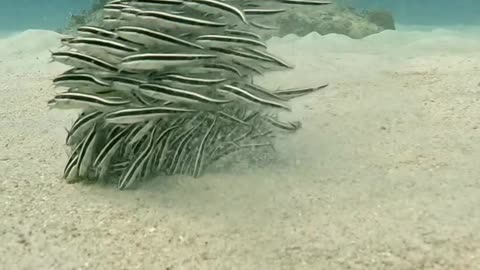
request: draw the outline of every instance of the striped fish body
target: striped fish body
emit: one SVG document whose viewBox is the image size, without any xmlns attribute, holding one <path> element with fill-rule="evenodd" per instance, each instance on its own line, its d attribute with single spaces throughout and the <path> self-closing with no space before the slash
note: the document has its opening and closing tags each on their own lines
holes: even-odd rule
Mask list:
<svg viewBox="0 0 480 270">
<path fill-rule="evenodd" d="M 82 146 L 85 139 L 85 137 L 83 137 L 83 138 L 74 148 L 70 156 L 64 169 L 63 176 L 63 177 L 67 182 L 68 183 L 72 183 L 79 180 L 78 177 L 78 172 L 79 162 L 78 164 L 79 158 L 79 153 L 80 149 Z"/>
<path fill-rule="evenodd" d="M 136 17 L 142 10 L 137 8 L 131 7 L 120 10 L 119 19 L 125 21 L 133 21 Z"/>
<path fill-rule="evenodd" d="M 165 54 L 141 54 L 125 57 L 119 67 L 124 70 L 141 71 L 149 71 L 147 70 L 156 71 L 160 71 L 169 68 L 187 65 L 191 66 L 192 65 L 199 64 L 203 61 L 210 60 L 216 58 L 217 56 L 213 54 L 184 54 L 169 53 Z"/>
<path fill-rule="evenodd" d="M 263 72 L 269 72 L 284 71 L 289 70 L 293 68 L 292 66 L 280 65 L 279 64 L 272 61 L 270 62 L 264 62 L 259 64 L 261 69 L 265 71 Z"/>
<path fill-rule="evenodd" d="M 289 69 L 293 69 L 295 67 L 282 59 L 276 56 L 265 51 L 259 50 L 255 48 L 249 48 L 243 48 L 247 51 L 258 56 L 268 60 L 268 62 L 270 62 L 269 68 L 273 69 L 277 67 L 277 70 Z M 264 65 L 267 63 L 261 63 Z"/>
<path fill-rule="evenodd" d="M 112 163 L 110 167 L 110 172 L 111 174 L 117 176 L 115 175 L 120 174 L 125 171 L 128 167 L 130 163 L 128 161 L 124 161 L 122 162 Z"/>
<path fill-rule="evenodd" d="M 191 76 L 187 75 L 177 74 L 168 74 L 161 77 L 159 78 L 162 80 L 170 81 L 175 82 L 196 85 L 210 86 L 225 82 L 228 79 L 222 78 L 212 78 L 207 76 L 203 77 L 198 76 L 198 77 Z"/>
<path fill-rule="evenodd" d="M 61 109 L 97 109 L 99 110 L 112 109 L 112 108 L 124 106 L 130 103 L 130 100 L 111 100 L 102 98 L 98 96 L 94 95 L 79 93 L 68 92 L 56 95 L 54 99 L 49 102 L 49 105 L 54 108 Z"/>
<path fill-rule="evenodd" d="M 296 131 L 301 128 L 301 123 L 298 121 L 285 122 L 277 119 L 277 118 L 269 116 L 264 116 L 263 118 L 273 126 L 285 131 L 292 132 Z"/>
<path fill-rule="evenodd" d="M 120 17 L 121 12 L 122 10 L 127 8 L 131 8 L 131 6 L 119 3 L 117 4 L 106 4 L 103 9 L 103 15 L 107 17 L 112 17 L 116 18 Z"/>
<path fill-rule="evenodd" d="M 81 68 L 74 67 L 72 68 L 71 68 L 60 74 L 60 75 L 75 74 L 85 73 L 86 72 L 85 69 Z"/>
<path fill-rule="evenodd" d="M 146 125 L 143 123 L 139 123 L 137 124 L 133 124 L 130 131 L 129 132 L 126 136 L 124 145 L 122 143 L 121 150 L 125 153 L 130 153 L 132 146 L 133 148 L 134 141 L 133 143 L 133 138 L 135 138 L 137 134 L 139 134 Z"/>
<path fill-rule="evenodd" d="M 209 85 L 198 84 L 194 82 L 181 81 L 166 79 L 151 78 L 150 84 L 158 84 L 166 86 L 173 88 L 180 89 L 187 91 L 197 93 L 206 96 L 214 97 L 216 93 L 215 90 L 215 86 L 221 85 L 224 83 L 220 83 Z"/>
<path fill-rule="evenodd" d="M 106 142 L 110 140 L 119 133 L 126 128 L 126 125 L 108 125 L 108 123 L 103 123 L 102 128 L 104 128 L 106 132 L 106 135 L 104 135 L 103 129 L 102 132 L 102 138 L 104 137 Z"/>
<path fill-rule="evenodd" d="M 309 94 L 315 92 L 328 86 L 328 84 L 326 84 L 316 87 L 311 87 L 297 88 L 289 89 L 277 90 L 273 92 L 275 94 L 285 99 L 289 100 Z"/>
<path fill-rule="evenodd" d="M 205 48 L 199 45 L 177 37 L 161 32 L 142 27 L 128 26 L 124 26 L 116 29 L 116 33 L 121 37 L 130 41 L 139 43 L 147 47 L 160 47 L 164 50 L 175 49 L 173 48 L 183 47 L 201 50 Z"/>
<path fill-rule="evenodd" d="M 165 157 L 162 155 L 165 155 L 168 148 L 168 142 L 170 139 L 173 131 L 181 127 L 177 125 L 172 125 L 161 132 L 155 140 L 153 152 L 150 157 L 146 166 L 146 171 L 151 174 L 155 174 L 159 173 L 163 162 Z"/>
<path fill-rule="evenodd" d="M 222 118 L 227 120 L 231 122 L 235 122 L 240 124 L 243 125 L 249 125 L 248 123 L 242 120 L 242 119 L 228 113 L 224 111 L 220 112 L 219 111 L 219 116 Z"/>
<path fill-rule="evenodd" d="M 62 73 L 61 75 L 74 74 L 88 74 L 92 75 L 97 78 L 101 80 L 102 80 L 102 76 L 113 76 L 113 74 L 117 74 L 116 72 L 110 71 L 102 70 L 91 68 L 72 68 Z"/>
<path fill-rule="evenodd" d="M 169 102 L 160 100 L 147 96 L 143 94 L 139 91 L 133 91 L 132 90 L 131 95 L 135 101 L 132 105 L 134 104 L 138 104 L 142 106 L 152 107 L 155 106 L 168 106 L 172 104 L 172 102 Z"/>
<path fill-rule="evenodd" d="M 55 61 L 78 68 L 90 69 L 111 72 L 118 72 L 118 69 L 113 65 L 99 58 L 90 56 L 86 54 L 75 52 L 53 52 L 52 55 L 52 59 Z"/>
<path fill-rule="evenodd" d="M 248 21 L 245 15 L 241 9 L 233 5 L 227 3 L 223 1 L 211 0 L 185 0 L 184 5 L 203 12 L 210 14 L 219 14 L 226 18 L 229 23 L 236 24 L 240 22 L 244 24 L 248 24 Z"/>
<path fill-rule="evenodd" d="M 105 89 L 97 88 L 87 88 L 83 88 L 71 89 L 67 92 L 70 93 L 77 93 L 91 95 L 108 100 L 115 101 L 124 100 L 122 101 L 127 101 L 130 97 L 130 95 L 116 91 L 111 88 L 103 88 Z M 106 110 L 108 110 L 108 107 L 105 107 Z M 129 104 L 131 104 L 131 102 L 129 99 Z"/>
<path fill-rule="evenodd" d="M 256 95 L 258 95 L 264 98 L 269 98 L 276 101 L 281 102 L 285 102 L 289 100 L 287 99 L 286 99 L 274 93 L 273 92 L 258 85 L 247 83 L 238 82 L 234 82 L 233 85 L 239 86 Z"/>
<path fill-rule="evenodd" d="M 98 121 L 103 114 L 103 113 L 98 111 L 94 111 L 89 113 L 80 115 L 74 123 L 68 133 L 66 139 L 65 143 L 68 145 L 72 145 L 77 143 L 80 139 L 85 137 L 84 133 L 88 130 L 90 130 L 93 125 Z"/>
<path fill-rule="evenodd" d="M 83 37 L 104 38 L 108 38 L 113 39 L 117 38 L 117 36 L 114 32 L 100 27 L 90 26 L 82 26 L 78 28 L 77 27 L 77 31 L 79 35 L 79 36 Z"/>
<path fill-rule="evenodd" d="M 177 157 L 176 162 L 172 163 L 174 164 L 173 168 L 170 169 L 170 174 L 174 175 L 179 174 L 184 174 L 184 172 L 188 170 L 187 166 L 192 162 L 193 155 L 189 154 L 191 151 L 192 153 L 195 146 L 197 143 L 196 132 L 194 131 L 186 137 L 183 146 L 180 146 L 180 150 L 178 154 L 178 159 Z M 200 131 L 199 129 L 197 132 Z"/>
<path fill-rule="evenodd" d="M 146 81 L 144 80 L 134 78 L 126 76 L 107 76 L 102 78 L 103 79 L 111 84 L 111 88 L 118 91 L 125 92 L 129 92 L 133 91 L 137 89 L 139 85 L 146 83 Z"/>
<path fill-rule="evenodd" d="M 265 98 L 257 94 L 251 92 L 244 88 L 239 86 L 229 85 L 225 85 L 216 89 L 219 91 L 219 92 L 230 98 L 235 98 L 238 100 L 242 100 L 256 106 L 264 107 L 265 106 L 272 108 L 281 109 L 289 111 L 291 110 L 289 106 L 280 102 L 275 101 L 269 98 Z"/>
<path fill-rule="evenodd" d="M 259 22 L 253 19 L 251 19 L 250 22 L 250 26 L 260 30 L 271 31 L 278 30 L 280 29 L 276 26 L 267 25 Z"/>
<path fill-rule="evenodd" d="M 167 12 L 155 11 L 145 11 L 137 14 L 137 19 L 141 21 L 143 25 L 148 28 L 152 28 L 169 30 L 189 32 L 189 33 L 194 32 L 204 31 L 207 29 L 223 29 L 227 24 L 216 22 L 193 18 L 185 16 L 172 14 Z"/>
<path fill-rule="evenodd" d="M 150 131 L 151 133 L 152 128 L 156 126 L 157 121 L 147 121 L 143 122 L 145 123 L 138 131 L 133 134 L 133 136 L 129 136 L 130 139 L 128 140 L 127 144 L 132 146 L 133 145 L 144 140 L 145 136 L 146 138 Z"/>
<path fill-rule="evenodd" d="M 95 150 L 97 139 L 96 125 L 94 125 L 91 129 L 90 131 L 83 142 L 78 155 L 79 155 L 78 162 L 78 173 L 79 177 L 86 177 L 88 176 L 88 172 L 92 163 L 93 163 L 93 154 Z"/>
<path fill-rule="evenodd" d="M 203 104 L 201 103 L 210 104 L 215 104 L 219 105 L 226 104 L 231 102 L 231 100 L 222 100 L 213 98 L 197 93 L 190 91 L 185 90 L 171 87 L 165 85 L 153 84 L 144 84 L 139 87 L 139 90 L 146 95 L 163 100 L 170 101 L 177 103 L 190 103 Z"/>
<path fill-rule="evenodd" d="M 79 37 L 94 38 L 100 38 L 120 42 L 126 45 L 137 47 L 141 47 L 143 45 L 134 41 L 130 41 L 121 37 L 116 33 L 112 30 L 108 30 L 104 28 L 99 27 L 87 26 L 82 26 L 84 27 L 79 27 L 77 30 L 79 34 Z"/>
<path fill-rule="evenodd" d="M 277 15 L 283 13 L 287 11 L 287 9 L 283 8 L 246 8 L 248 9 L 243 9 L 244 14 L 248 17 L 255 17 L 259 16 L 260 17 L 272 15 Z"/>
<path fill-rule="evenodd" d="M 155 120 L 161 118 L 183 115 L 183 114 L 197 112 L 193 110 L 181 108 L 165 107 L 152 107 L 132 108 L 115 111 L 110 113 L 105 116 L 105 120 L 107 123 L 120 124 L 127 124 L 140 122 L 145 121 Z"/>
<path fill-rule="evenodd" d="M 101 179 L 105 177 L 110 166 L 110 163 L 113 155 L 117 153 L 123 141 L 125 140 L 126 136 L 130 130 L 129 128 L 125 128 L 119 132 L 114 136 L 110 139 L 108 141 L 105 145 L 100 151 L 93 163 L 93 167 L 97 169 L 97 176 Z"/>
<path fill-rule="evenodd" d="M 109 54 L 122 57 L 136 53 L 138 50 L 137 48 L 129 46 L 117 41 L 98 38 L 79 37 L 66 42 L 69 46 L 78 50 L 85 53 L 93 54 L 98 55 L 102 55 Z"/>
<path fill-rule="evenodd" d="M 332 1 L 316 0 L 276 0 L 274 1 L 283 4 L 291 5 L 308 6 L 321 6 L 328 5 L 332 4 Z"/>
<path fill-rule="evenodd" d="M 261 1 L 249 1 L 245 2 L 242 4 L 242 8 L 246 9 L 247 8 L 260 8 L 264 9 L 271 8 L 278 8 L 283 6 L 286 8 L 288 8 L 292 6 L 321 6 L 328 5 L 332 3 L 331 1 L 315 0 L 265 0 Z"/>
<path fill-rule="evenodd" d="M 206 46 L 207 47 L 252 47 L 250 46 L 266 49 L 267 45 L 263 42 L 256 39 L 231 35 L 222 35 L 201 35 L 195 39 L 198 43 Z"/>
<path fill-rule="evenodd" d="M 183 0 L 133 0 L 128 2 L 129 5 L 144 10 L 163 10 L 174 7 L 178 7 L 182 5 L 183 4 Z"/>
<path fill-rule="evenodd" d="M 213 130 L 217 122 L 217 118 L 216 116 L 211 125 L 208 129 L 201 141 L 198 148 L 197 153 L 194 160 L 193 171 L 192 176 L 196 178 L 200 176 L 203 170 L 204 165 L 205 153 L 205 149 L 207 141 L 213 133 Z"/>
<path fill-rule="evenodd" d="M 76 181 L 78 181 L 78 160 L 79 156 L 78 153 L 74 153 L 69 159 L 66 166 L 65 167 L 63 177 L 67 182 L 68 183 L 72 183 Z"/>
<path fill-rule="evenodd" d="M 173 141 L 171 146 L 172 146 L 175 150 L 168 166 L 168 173 L 170 174 L 174 174 L 182 164 L 182 157 L 186 147 L 191 140 L 192 139 L 192 135 L 199 129 L 201 125 L 205 122 L 206 118 L 204 117 L 198 124 L 188 129 L 181 134 Z"/>
<path fill-rule="evenodd" d="M 226 34 L 231 35 L 248 38 L 252 39 L 261 40 L 261 37 L 257 34 L 250 31 L 237 29 L 226 29 L 225 32 Z"/>
<path fill-rule="evenodd" d="M 172 74 L 153 79 L 152 82 L 158 82 L 161 84 L 169 86 L 174 88 L 178 88 L 187 90 L 199 93 L 206 95 L 211 95 L 214 90 L 213 86 L 217 86 L 225 83 L 229 79 L 224 78 L 220 79 L 196 76 L 186 76 L 178 74 Z"/>
<path fill-rule="evenodd" d="M 102 23 L 102 27 L 108 29 L 112 29 L 112 30 L 123 25 L 126 22 L 117 17 L 104 17 Z"/>
<path fill-rule="evenodd" d="M 220 57 L 224 58 L 229 59 L 232 61 L 247 64 L 253 63 L 255 64 L 260 62 L 263 63 L 267 63 L 271 62 L 270 59 L 258 55 L 250 52 L 237 49 L 220 47 L 210 47 L 209 49 L 213 52 L 218 53 Z"/>
<path fill-rule="evenodd" d="M 192 168 L 194 161 L 194 156 L 192 155 L 186 155 L 182 162 L 180 163 L 182 163 L 179 167 L 177 174 L 182 175 L 188 175 L 192 174 Z"/>
<path fill-rule="evenodd" d="M 138 141 L 133 144 L 131 150 L 131 157 L 134 158 L 138 156 L 147 146 L 148 140 L 148 135 L 147 135 L 143 137 Z"/>
<path fill-rule="evenodd" d="M 135 182 L 139 180 L 139 176 L 144 168 L 146 162 L 153 151 L 153 147 L 156 131 L 156 127 L 154 127 L 152 132 L 150 133 L 147 146 L 143 150 L 124 173 L 121 177 L 118 183 L 118 189 L 122 190 L 130 188 Z"/>
<path fill-rule="evenodd" d="M 252 75 L 245 75 L 241 78 L 250 77 L 250 79 L 246 79 L 246 81 L 248 81 L 252 82 L 253 78 L 253 75 L 255 75 L 263 76 L 266 71 L 269 71 L 260 65 L 250 61 L 251 62 L 237 61 L 233 60 L 232 62 L 236 68 L 238 68 L 241 72 L 241 74 L 254 74 Z"/>
<path fill-rule="evenodd" d="M 163 140 L 157 144 L 157 148 L 154 159 L 155 162 L 151 165 L 155 167 L 152 168 L 153 171 L 154 169 L 157 173 L 161 172 L 166 173 L 167 169 L 165 165 L 168 163 L 168 157 L 169 159 L 168 153 L 169 153 L 172 140 L 173 140 L 174 132 L 172 131 L 166 136 L 164 140 Z"/>
<path fill-rule="evenodd" d="M 90 74 L 85 73 L 83 74 L 66 74 L 58 76 L 52 80 L 55 86 L 56 87 L 79 88 L 83 87 L 96 88 L 105 88 L 111 86 L 106 82 L 101 80 Z"/>
<path fill-rule="evenodd" d="M 132 156 L 130 157 L 135 157 L 147 146 L 148 142 L 149 134 L 155 129 L 153 128 L 157 129 L 161 126 L 159 125 L 160 121 L 152 120 L 154 121 L 151 121 L 143 122 L 147 124 L 145 124 L 133 135 L 135 136 L 130 136 L 131 139 L 127 142 L 126 147 L 126 152 L 130 154 Z"/>
<path fill-rule="evenodd" d="M 215 74 L 217 75 L 228 79 L 233 78 L 238 78 L 242 76 L 243 74 L 236 66 L 230 63 L 217 63 L 213 62 L 211 63 L 203 63 L 193 70 L 188 71 L 190 70 L 185 69 L 184 71 L 186 72 L 190 72 L 198 74 Z M 182 69 L 179 70 L 182 71 Z"/>
<path fill-rule="evenodd" d="M 110 54 L 102 50 L 97 50 L 99 51 L 94 51 L 90 52 L 91 55 L 96 57 L 109 63 L 116 66 L 120 64 L 122 59 L 122 56 L 118 55 Z"/>
</svg>

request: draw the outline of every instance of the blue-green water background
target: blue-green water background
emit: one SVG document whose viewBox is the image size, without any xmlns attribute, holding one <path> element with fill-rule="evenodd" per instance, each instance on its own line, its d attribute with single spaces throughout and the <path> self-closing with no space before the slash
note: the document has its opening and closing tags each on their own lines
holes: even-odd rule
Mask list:
<svg viewBox="0 0 480 270">
<path fill-rule="evenodd" d="M 392 11 L 398 23 L 405 24 L 444 25 L 471 24 L 480 24 L 480 0 L 368 0 L 339 0 L 339 1 L 348 3 L 355 7 L 363 9 L 386 9 Z M 81 10 L 90 7 L 92 0 L 1 0 L 0 17 L 0 31 L 19 31 L 27 29 L 50 29 L 55 30 L 63 27 L 69 19 L 70 14 L 78 13 Z"/>
</svg>

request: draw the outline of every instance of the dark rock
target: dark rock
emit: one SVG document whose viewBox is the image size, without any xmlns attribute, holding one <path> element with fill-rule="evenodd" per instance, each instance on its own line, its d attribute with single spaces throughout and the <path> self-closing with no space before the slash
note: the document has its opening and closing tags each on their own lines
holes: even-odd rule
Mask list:
<svg viewBox="0 0 480 270">
<path fill-rule="evenodd" d="M 373 23 L 383 28 L 384 29 L 395 30 L 395 25 L 393 16 L 391 12 L 387 11 L 383 11 L 379 10 L 381 11 L 372 11 L 368 12 L 367 17 L 368 20 Z"/>
<path fill-rule="evenodd" d="M 349 7 L 344 7 L 337 5 L 333 5 L 328 7 L 314 9 L 302 7 L 291 8 L 286 12 L 275 16 L 263 18 L 257 21 L 267 25 L 275 25 L 279 27 L 277 31 L 269 31 L 264 34 L 267 37 L 277 36 L 282 37 L 289 34 L 294 34 L 300 36 L 305 36 L 312 32 L 316 32 L 322 35 L 333 33 L 345 35 L 357 39 L 389 29 L 395 29 L 393 17 L 390 13 L 382 11 L 378 12 L 361 12 Z"/>
</svg>

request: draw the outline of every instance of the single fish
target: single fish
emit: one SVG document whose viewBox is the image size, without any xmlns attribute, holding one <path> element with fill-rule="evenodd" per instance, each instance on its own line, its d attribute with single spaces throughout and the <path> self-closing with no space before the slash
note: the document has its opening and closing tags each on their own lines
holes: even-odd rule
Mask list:
<svg viewBox="0 0 480 270">
<path fill-rule="evenodd" d="M 53 82 L 56 87 L 60 87 L 77 88 L 83 87 L 102 88 L 109 87 L 110 84 L 97 78 L 93 75 L 87 73 L 79 74 L 64 74 L 57 77 L 53 79 Z"/>
<path fill-rule="evenodd" d="M 215 29 L 223 28 L 227 25 L 224 23 L 210 21 L 179 15 L 174 14 L 166 12 L 156 11 L 144 11 L 137 14 L 137 19 L 141 20 L 147 25 L 151 27 L 154 26 L 164 29 L 175 30 L 181 29 L 189 31 L 203 31 L 208 28 Z"/>
<path fill-rule="evenodd" d="M 95 95 L 81 93 L 67 92 L 65 93 L 58 94 L 48 103 L 52 108 L 65 109 L 77 109 L 94 108 L 101 109 L 114 108 L 120 106 L 124 106 L 130 103 L 130 101 L 121 99 L 120 100 L 106 99 L 100 97 Z"/>
<path fill-rule="evenodd" d="M 202 46 L 168 34 L 142 27 L 130 26 L 121 26 L 114 31 L 121 37 L 132 42 L 136 42 L 148 47 L 162 47 L 163 49 L 168 48 L 174 48 L 178 46 L 182 46 L 188 48 L 203 50 L 204 49 Z"/>
<path fill-rule="evenodd" d="M 249 31 L 237 29 L 225 29 L 225 34 L 233 35 L 238 36 L 250 38 L 256 39 L 257 40 L 261 40 L 261 37 L 257 34 Z"/>
<path fill-rule="evenodd" d="M 136 47 L 129 46 L 117 41 L 104 39 L 100 38 L 86 37 L 79 37 L 66 41 L 67 45 L 78 50 L 82 52 L 87 53 L 98 55 L 110 54 L 118 56 L 126 56 L 130 54 L 136 53 L 139 51 Z"/>
<path fill-rule="evenodd" d="M 263 118 L 269 122 L 271 124 L 276 127 L 287 131 L 292 131 L 290 132 L 297 131 L 300 127 L 301 129 L 301 123 L 298 121 L 289 122 L 285 122 L 281 121 L 274 117 L 270 116 L 264 116 Z"/>
<path fill-rule="evenodd" d="M 273 93 L 285 99 L 290 100 L 294 98 L 299 97 L 315 92 L 328 86 L 330 84 L 326 84 L 316 87 L 309 87 L 299 88 L 285 89 L 273 91 Z"/>
<path fill-rule="evenodd" d="M 193 64 L 210 59 L 218 58 L 213 54 L 193 54 L 171 53 L 147 53 L 145 54 L 139 54 L 126 57 L 121 61 L 120 67 L 121 69 L 134 70 L 161 70 L 170 67 L 185 65 L 189 64 Z"/>
<path fill-rule="evenodd" d="M 264 42 L 254 39 L 243 37 L 224 35 L 201 35 L 194 40 L 209 47 L 217 47 L 228 46 L 239 47 L 250 46 L 259 47 L 265 49 L 268 47 Z"/>
<path fill-rule="evenodd" d="M 234 6 L 229 4 L 222 1 L 210 0 L 184 0 L 183 4 L 198 10 L 208 13 L 214 13 L 212 14 L 219 13 L 225 16 L 230 17 L 234 16 L 237 20 L 240 19 L 244 24 L 248 24 L 248 20 L 242 10 Z"/>
<path fill-rule="evenodd" d="M 122 124 L 127 124 L 158 119 L 171 116 L 176 116 L 181 115 L 187 113 L 193 113 L 198 111 L 184 108 L 179 108 L 160 106 L 156 107 L 152 107 L 132 108 L 124 109 L 116 111 L 109 113 L 105 116 L 105 120 L 107 123 Z"/>
<path fill-rule="evenodd" d="M 244 89 L 237 86 L 231 85 L 224 85 L 216 89 L 221 93 L 227 96 L 232 97 L 237 97 L 245 101 L 258 105 L 271 107 L 276 108 L 285 109 L 283 110 L 291 111 L 290 107 L 280 102 L 278 102 L 258 96 Z"/>
<path fill-rule="evenodd" d="M 181 89 L 158 84 L 144 84 L 139 87 L 139 90 L 146 95 L 168 101 L 183 103 L 198 103 L 217 104 L 219 105 L 229 103 L 231 102 L 231 100 L 217 99 L 213 98 L 197 93 Z"/>
<path fill-rule="evenodd" d="M 52 59 L 55 61 L 78 68 L 92 69 L 97 70 L 112 72 L 118 72 L 118 69 L 113 65 L 107 62 L 95 57 L 90 56 L 86 54 L 81 53 L 77 52 L 68 51 L 64 52 L 52 52 Z"/>
<path fill-rule="evenodd" d="M 244 9 L 243 11 L 246 16 L 259 16 L 276 15 L 287 11 L 287 9 L 278 9 L 273 8 L 269 9 L 263 8 L 251 8 L 247 9 Z"/>
</svg>

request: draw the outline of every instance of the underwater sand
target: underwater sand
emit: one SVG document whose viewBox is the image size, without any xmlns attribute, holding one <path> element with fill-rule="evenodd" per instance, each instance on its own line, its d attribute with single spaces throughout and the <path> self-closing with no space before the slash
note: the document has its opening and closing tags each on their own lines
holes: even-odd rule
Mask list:
<svg viewBox="0 0 480 270">
<path fill-rule="evenodd" d="M 58 34 L 46 31 L 29 31 L 0 40 L 0 204 L 0 269 L 209 269 L 286 269 L 333 269 L 405 270 L 432 269 L 458 270 L 478 269 L 480 262 L 480 38 L 470 31 L 446 30 L 419 32 L 410 29 L 403 32 L 385 32 L 359 41 L 336 35 L 320 36 L 313 34 L 301 39 L 293 36 L 269 41 L 272 49 L 297 66 L 292 72 L 272 74 L 258 81 L 272 88 L 316 85 L 329 82 L 331 86 L 315 94 L 294 101 L 294 112 L 286 118 L 303 120 L 303 128 L 297 134 L 278 138 L 276 162 L 241 163 L 225 161 L 225 169 L 215 168 L 199 179 L 177 177 L 144 184 L 138 190 L 121 192 L 111 186 L 66 184 L 60 178 L 67 158 L 64 146 L 65 128 L 72 123 L 75 112 L 48 111 L 46 103 L 55 93 L 50 80 L 67 67 L 49 61 L 49 50 L 58 48 Z"/>
</svg>

